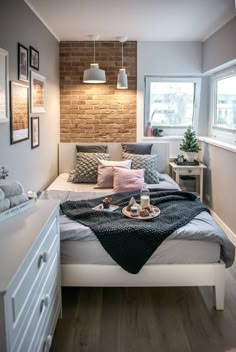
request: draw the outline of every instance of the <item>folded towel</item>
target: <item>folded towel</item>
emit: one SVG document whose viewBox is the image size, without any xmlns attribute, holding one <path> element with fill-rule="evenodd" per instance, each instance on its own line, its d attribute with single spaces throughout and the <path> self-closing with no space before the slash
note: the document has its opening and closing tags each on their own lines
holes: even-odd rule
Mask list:
<svg viewBox="0 0 236 352">
<path fill-rule="evenodd" d="M 13 181 L 14 182 L 3 183 L 5 184 L 0 184 L 0 188 L 4 193 L 6 198 L 12 197 L 13 196 L 20 195 L 24 193 L 24 191 L 23 187 L 19 182 Z"/>
<path fill-rule="evenodd" d="M 24 192 L 24 194 L 13 196 L 8 198 L 10 202 L 10 207 L 13 207 L 25 202 L 28 201 L 28 198 L 26 194 Z"/>
<path fill-rule="evenodd" d="M 0 213 L 10 208 L 10 203 L 9 199 L 5 198 L 6 199 L 0 200 Z"/>
<path fill-rule="evenodd" d="M 5 195 L 3 191 L 2 190 L 1 188 L 0 190 L 0 200 L 3 200 L 5 197 Z"/>
</svg>

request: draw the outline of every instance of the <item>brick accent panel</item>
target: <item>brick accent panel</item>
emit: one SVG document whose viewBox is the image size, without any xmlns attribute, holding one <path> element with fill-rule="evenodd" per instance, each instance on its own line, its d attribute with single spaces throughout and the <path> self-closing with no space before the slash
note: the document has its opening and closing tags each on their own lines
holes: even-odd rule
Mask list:
<svg viewBox="0 0 236 352">
<path fill-rule="evenodd" d="M 136 113 L 137 59 L 137 42 L 129 41 L 124 43 L 124 67 L 127 69 L 129 88 L 128 90 L 118 90 L 116 87 L 118 71 L 121 66 L 121 43 L 113 41 L 100 41 L 96 42 L 96 61 L 101 69 L 105 69 L 107 82 L 104 84 L 85 84 L 82 82 L 84 70 L 89 68 L 91 63 L 93 63 L 93 42 L 60 42 L 60 96 L 61 118 L 60 136 L 61 142 L 136 142 Z"/>
</svg>

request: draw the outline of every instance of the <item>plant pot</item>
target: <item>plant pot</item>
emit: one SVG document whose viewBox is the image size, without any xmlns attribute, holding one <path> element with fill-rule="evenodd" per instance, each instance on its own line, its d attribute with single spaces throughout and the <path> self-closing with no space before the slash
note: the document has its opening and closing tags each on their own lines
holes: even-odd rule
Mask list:
<svg viewBox="0 0 236 352">
<path fill-rule="evenodd" d="M 186 153 L 187 155 L 187 161 L 192 162 L 194 162 L 195 158 L 195 154 L 197 153 L 193 152 L 188 152 Z"/>
</svg>

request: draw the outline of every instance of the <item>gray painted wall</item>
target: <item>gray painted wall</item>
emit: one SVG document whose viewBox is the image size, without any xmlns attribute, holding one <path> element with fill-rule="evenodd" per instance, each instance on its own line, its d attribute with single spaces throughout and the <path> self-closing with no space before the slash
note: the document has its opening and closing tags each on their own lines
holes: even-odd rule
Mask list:
<svg viewBox="0 0 236 352">
<path fill-rule="evenodd" d="M 205 170 L 204 185 L 204 189 L 205 201 L 209 206 L 223 221 L 235 234 L 236 232 L 235 201 L 236 197 L 235 177 L 236 173 L 236 154 L 218 147 L 205 143 L 201 143 L 203 161 L 207 166 L 207 170 Z"/>
<path fill-rule="evenodd" d="M 202 48 L 202 71 L 205 72 L 215 69 L 220 66 L 230 62 L 236 59 L 236 47 L 235 43 L 236 33 L 236 16 L 226 24 L 209 38 L 203 43 Z"/>
<path fill-rule="evenodd" d="M 57 146 L 59 139 L 59 43 L 29 8 L 23 0 L 1 0 L 0 23 L 0 47 L 8 51 L 9 55 L 9 80 L 17 80 L 17 43 L 19 42 L 27 47 L 31 45 L 37 49 L 40 53 L 40 68 L 39 73 L 46 77 L 47 81 L 46 92 L 46 113 L 40 114 L 33 114 L 30 116 L 40 116 L 40 147 L 32 150 L 30 140 L 25 141 L 14 145 L 10 145 L 9 124 L 0 124 L 0 167 L 5 166 L 10 172 L 10 178 L 19 180 L 27 190 L 31 189 L 38 190 L 43 188 L 49 184 L 57 175 Z"/>
<path fill-rule="evenodd" d="M 224 222 L 235 234 L 236 232 L 235 204 L 236 194 L 235 180 L 236 170 L 236 153 L 231 152 L 209 144 L 202 143 L 202 155 L 204 163 L 207 165 L 207 170 L 205 170 L 204 185 L 204 200 L 210 207 Z M 236 47 L 235 43 L 236 33 L 236 18 L 234 18 L 203 43 L 203 71 L 218 71 L 234 63 L 236 59 Z"/>
</svg>

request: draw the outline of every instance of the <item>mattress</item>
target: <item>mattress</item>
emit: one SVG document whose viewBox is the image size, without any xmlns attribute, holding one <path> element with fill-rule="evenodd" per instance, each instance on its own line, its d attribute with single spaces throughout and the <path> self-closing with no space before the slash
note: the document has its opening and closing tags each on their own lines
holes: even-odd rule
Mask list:
<svg viewBox="0 0 236 352">
<path fill-rule="evenodd" d="M 232 265 L 234 254 L 234 248 L 223 232 L 207 212 L 202 212 L 187 224 L 173 232 L 156 250 L 145 265 L 164 264 L 182 264 L 215 263 L 223 259 L 228 266 Z M 70 219 L 64 215 L 60 215 L 60 222 L 61 250 L 61 260 L 62 264 L 87 264 L 110 265 L 117 265 L 110 256 L 104 249 L 90 228 Z M 98 197 L 102 197 L 112 192 L 112 189 L 97 189 L 94 184 L 74 184 L 67 181 L 68 177 L 68 173 L 63 173 L 50 185 L 45 193 L 45 198 L 54 198 L 62 201 L 71 200 L 90 199 Z M 179 189 L 178 185 L 167 175 L 165 175 L 165 181 L 161 181 L 158 185 L 152 185 L 149 187 L 164 189 Z"/>
<path fill-rule="evenodd" d="M 156 250 L 146 264 L 147 265 L 162 264 L 182 264 L 215 263 L 219 261 L 220 255 L 220 245 L 217 243 L 198 241 L 177 240 L 165 240 Z M 61 264 L 87 264 L 110 265 L 118 265 L 109 255 L 98 241 L 61 241 Z"/>
</svg>

